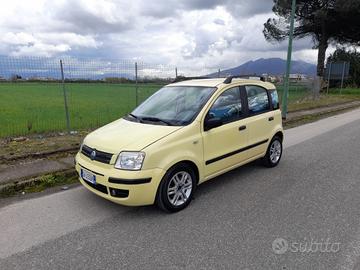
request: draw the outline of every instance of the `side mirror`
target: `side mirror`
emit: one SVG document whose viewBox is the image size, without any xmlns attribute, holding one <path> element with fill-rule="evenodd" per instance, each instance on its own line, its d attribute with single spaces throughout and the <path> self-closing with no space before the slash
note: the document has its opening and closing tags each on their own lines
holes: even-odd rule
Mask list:
<svg viewBox="0 0 360 270">
<path fill-rule="evenodd" d="M 204 126 L 204 130 L 207 131 L 212 129 L 223 125 L 223 123 L 221 119 L 216 117 L 213 118 L 205 119 Z"/>
</svg>

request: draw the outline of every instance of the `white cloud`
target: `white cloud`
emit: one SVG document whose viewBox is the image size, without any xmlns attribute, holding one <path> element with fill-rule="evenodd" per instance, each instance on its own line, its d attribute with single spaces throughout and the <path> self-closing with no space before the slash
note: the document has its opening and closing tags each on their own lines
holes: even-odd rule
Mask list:
<svg viewBox="0 0 360 270">
<path fill-rule="evenodd" d="M 65 43 L 72 47 L 87 48 L 97 48 L 102 45 L 101 41 L 97 40 L 95 36 L 87 35 L 81 35 L 74 33 L 40 33 L 42 34 L 34 35 L 44 42 L 49 43 L 53 43 L 58 44 Z"/>
<path fill-rule="evenodd" d="M 12 56 L 40 56 L 49 57 L 55 54 L 67 52 L 71 50 L 70 46 L 66 44 L 53 45 L 41 43 L 35 43 L 35 44 L 28 46 L 22 46 L 17 48 L 13 51 L 11 53 Z"/>
<path fill-rule="evenodd" d="M 154 0 L 150 1 L 132 0 L 34 0 L 30 1 L 16 0 L 1 0 L 0 19 L 0 54 L 13 55 L 61 56 L 66 55 L 96 58 L 129 59 L 157 64 L 176 65 L 182 70 L 209 69 L 225 68 L 238 65 L 246 61 L 264 57 L 278 57 L 285 58 L 287 43 L 271 44 L 264 39 L 262 32 L 264 23 L 271 14 L 272 1 L 268 0 L 251 1 L 239 0 Z M 312 44 L 310 39 L 294 40 L 294 58 L 316 63 L 316 50 L 311 50 Z"/>
<path fill-rule="evenodd" d="M 4 44 L 13 45 L 27 45 L 30 43 L 34 43 L 39 41 L 31 34 L 22 32 L 15 33 L 11 32 L 9 32 L 4 34 L 0 37 L 0 42 Z"/>
</svg>

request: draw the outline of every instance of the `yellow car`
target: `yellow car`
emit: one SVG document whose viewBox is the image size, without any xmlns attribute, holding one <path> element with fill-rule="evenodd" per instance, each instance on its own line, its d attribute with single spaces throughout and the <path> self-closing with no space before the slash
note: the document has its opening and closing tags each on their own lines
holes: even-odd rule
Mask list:
<svg viewBox="0 0 360 270">
<path fill-rule="evenodd" d="M 80 181 L 87 189 L 104 198 L 123 205 L 134 206 L 157 204 L 160 208 L 169 212 L 175 212 L 183 209 L 190 203 L 197 185 L 251 161 L 261 158 L 267 167 L 274 167 L 279 163 L 282 153 L 283 128 L 277 93 L 274 85 L 267 82 L 229 77 L 225 78 L 188 80 L 167 85 L 159 90 L 126 116 L 102 127 L 87 135 L 75 159 L 76 167 Z"/>
</svg>

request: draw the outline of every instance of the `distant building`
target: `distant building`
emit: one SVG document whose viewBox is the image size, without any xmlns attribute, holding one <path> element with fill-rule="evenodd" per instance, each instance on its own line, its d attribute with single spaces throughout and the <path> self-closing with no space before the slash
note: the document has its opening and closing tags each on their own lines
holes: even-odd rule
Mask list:
<svg viewBox="0 0 360 270">
<path fill-rule="evenodd" d="M 30 81 L 46 81 L 44 82 L 50 81 L 54 81 L 57 79 L 49 77 L 43 77 L 33 76 L 28 78 L 25 80 Z"/>
<path fill-rule="evenodd" d="M 263 75 L 262 73 L 262 77 L 264 77 L 266 81 L 273 83 L 276 83 L 280 81 L 280 80 L 277 76 L 266 74 L 268 73 L 264 73 Z"/>
<path fill-rule="evenodd" d="M 307 78 L 308 77 L 304 74 L 289 74 L 289 80 L 293 82 L 300 81 L 301 81 Z"/>
</svg>

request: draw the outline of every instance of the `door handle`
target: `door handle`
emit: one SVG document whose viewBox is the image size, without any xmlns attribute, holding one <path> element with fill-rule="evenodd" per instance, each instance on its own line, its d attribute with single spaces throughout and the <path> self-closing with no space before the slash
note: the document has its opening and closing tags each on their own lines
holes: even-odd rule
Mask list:
<svg viewBox="0 0 360 270">
<path fill-rule="evenodd" d="M 246 128 L 246 126 L 244 125 L 239 127 L 239 131 L 245 130 Z"/>
<path fill-rule="evenodd" d="M 268 121 L 273 121 L 274 119 L 274 117 L 270 117 L 269 116 Z"/>
</svg>

